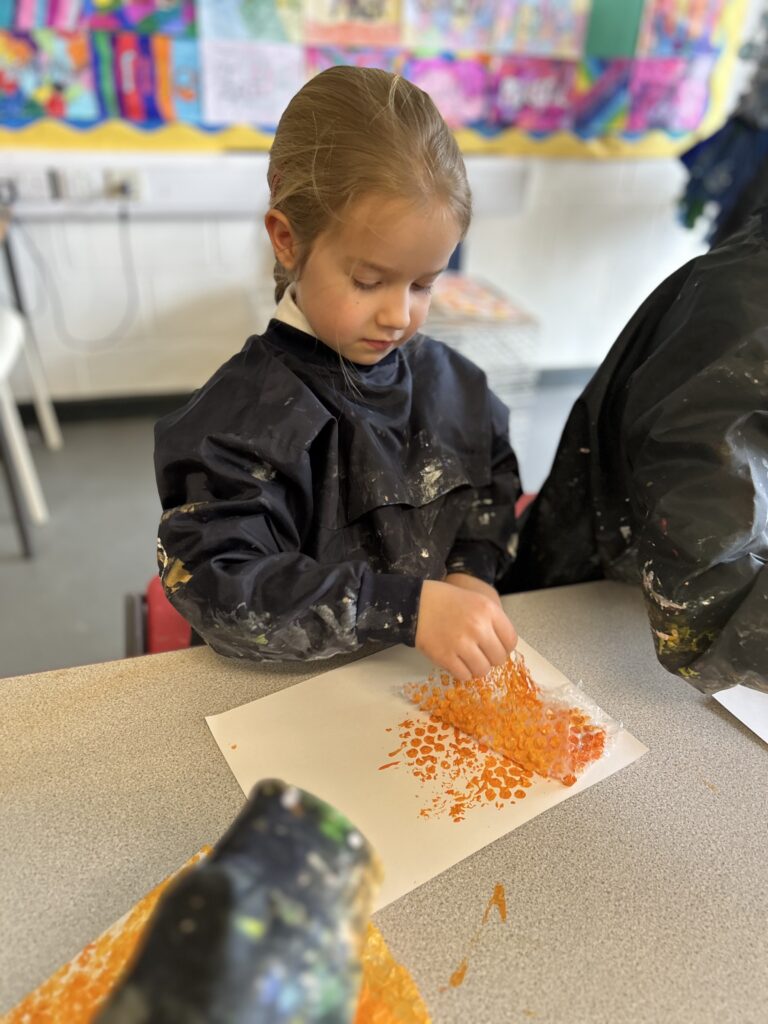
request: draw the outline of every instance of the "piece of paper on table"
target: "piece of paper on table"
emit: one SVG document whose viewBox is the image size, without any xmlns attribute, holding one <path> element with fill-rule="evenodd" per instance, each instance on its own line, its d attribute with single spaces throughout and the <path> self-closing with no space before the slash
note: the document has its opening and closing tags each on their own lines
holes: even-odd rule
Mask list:
<svg viewBox="0 0 768 1024">
<path fill-rule="evenodd" d="M 714 698 L 733 715 L 768 744 L 768 693 L 761 692 L 750 688 L 738 685 L 714 694 Z"/>
<path fill-rule="evenodd" d="M 432 666 L 414 649 L 398 646 L 205 720 L 245 795 L 262 779 L 277 778 L 311 792 L 344 813 L 373 845 L 384 863 L 385 876 L 375 909 L 383 907 L 551 807 L 621 770 L 648 750 L 626 730 L 620 728 L 606 756 L 588 768 L 572 788 L 536 777 L 523 800 L 498 807 L 490 804 L 469 808 L 463 821 L 455 822 L 448 815 L 431 817 L 419 816 L 429 789 L 402 766 L 379 771 L 397 740 L 397 725 L 405 719 L 429 718 L 401 695 L 402 685 L 426 678 Z M 521 639 L 518 648 L 541 689 L 555 689 L 569 680 Z"/>
</svg>

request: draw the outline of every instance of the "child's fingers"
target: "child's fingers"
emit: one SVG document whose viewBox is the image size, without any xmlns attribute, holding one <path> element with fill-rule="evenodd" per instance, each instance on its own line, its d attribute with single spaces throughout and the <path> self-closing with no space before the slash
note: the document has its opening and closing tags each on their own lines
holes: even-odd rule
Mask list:
<svg viewBox="0 0 768 1024">
<path fill-rule="evenodd" d="M 460 659 L 466 665 L 470 672 L 470 678 L 477 678 L 485 676 L 491 669 L 492 665 L 489 659 L 482 648 L 474 642 L 464 644 L 460 649 Z"/>
<path fill-rule="evenodd" d="M 483 643 L 482 650 L 489 663 L 489 667 L 500 666 L 507 662 L 509 655 L 509 650 L 495 631 L 491 631 L 489 636 Z"/>
<path fill-rule="evenodd" d="M 457 656 L 452 656 L 444 666 L 451 675 L 456 679 L 463 682 L 468 682 L 473 678 L 473 674 L 464 660 Z"/>
<path fill-rule="evenodd" d="M 503 661 L 506 661 L 510 653 L 514 650 L 517 645 L 518 638 L 517 633 L 513 625 L 501 608 L 495 616 L 493 622 L 495 633 L 505 650 L 505 655 Z"/>
</svg>

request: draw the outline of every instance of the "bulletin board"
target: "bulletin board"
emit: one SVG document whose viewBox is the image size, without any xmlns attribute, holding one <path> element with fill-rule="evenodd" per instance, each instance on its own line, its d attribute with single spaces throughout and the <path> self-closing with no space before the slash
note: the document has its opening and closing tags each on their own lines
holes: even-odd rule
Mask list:
<svg viewBox="0 0 768 1024">
<path fill-rule="evenodd" d="M 382 67 L 402 74 L 432 95 L 465 152 L 555 156 L 641 157 L 675 155 L 719 127 L 748 0 L 0 0 L 0 146 L 57 148 L 183 150 L 269 149 L 276 122 L 290 98 L 309 77 L 334 64 Z"/>
</svg>

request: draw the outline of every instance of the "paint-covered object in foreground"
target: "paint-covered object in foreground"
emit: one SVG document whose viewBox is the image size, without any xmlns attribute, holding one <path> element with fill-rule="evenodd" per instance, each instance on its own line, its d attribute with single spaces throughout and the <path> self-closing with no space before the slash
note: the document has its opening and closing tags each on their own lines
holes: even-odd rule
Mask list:
<svg viewBox="0 0 768 1024">
<path fill-rule="evenodd" d="M 633 317 L 571 411 L 551 471 L 522 528 L 517 560 L 501 589 L 526 590 L 606 577 L 641 582 L 659 660 L 670 671 L 682 675 L 703 692 L 715 692 L 739 683 L 768 692 L 768 208 L 763 208 L 740 233 L 678 270 L 655 290 Z"/>
<path fill-rule="evenodd" d="M 179 411 L 161 420 L 156 429 L 155 465 L 164 512 L 159 531 L 159 562 L 165 590 L 175 607 L 218 653 L 261 660 L 308 660 L 353 651 L 368 642 L 413 644 L 422 582 L 463 571 L 492 583 L 509 563 L 508 547 L 515 529 L 514 503 L 520 492 L 517 464 L 508 439 L 508 411 L 492 393 L 481 370 L 441 343 L 419 334 L 372 366 L 355 366 L 305 331 L 273 318 L 263 336 L 255 336 Z"/>
<path fill-rule="evenodd" d="M 1 1018 L 3 1024 L 91 1024 L 123 975 L 126 965 L 131 962 L 158 902 L 168 887 L 181 872 L 177 872 L 143 897 L 130 911 L 65 964 Z M 430 1024 L 430 1015 L 407 968 L 393 958 L 380 931 L 369 920 L 361 959 L 362 979 L 354 1024 Z M 179 871 L 185 871 L 210 851 L 207 847 Z"/>
<path fill-rule="evenodd" d="M 209 858 L 174 884 L 159 902 L 138 957 L 98 1018 L 99 1024 L 136 1024 L 150 1019 L 155 1024 L 243 1024 L 255 1021 L 283 1024 L 296 1021 L 344 1024 L 354 1019 L 361 977 L 360 958 L 380 869 L 367 841 L 334 809 L 306 793 L 274 780 L 257 785 L 246 807 Z"/>
</svg>

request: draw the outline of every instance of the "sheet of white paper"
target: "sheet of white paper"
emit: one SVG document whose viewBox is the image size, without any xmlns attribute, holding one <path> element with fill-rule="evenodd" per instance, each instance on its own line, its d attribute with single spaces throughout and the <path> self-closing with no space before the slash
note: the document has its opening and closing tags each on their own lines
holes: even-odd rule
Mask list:
<svg viewBox="0 0 768 1024">
<path fill-rule="evenodd" d="M 260 779 L 278 778 L 309 791 L 339 809 L 366 835 L 383 861 L 385 878 L 375 909 L 380 909 L 530 819 L 623 768 L 646 752 L 647 748 L 625 730 L 620 730 L 607 754 L 585 772 L 570 789 L 557 782 L 536 779 L 523 800 L 499 808 L 492 804 L 470 808 L 463 821 L 455 822 L 448 816 L 424 817 L 419 814 L 431 791 L 405 768 L 378 771 L 397 742 L 397 724 L 404 719 L 427 718 L 398 692 L 404 684 L 425 678 L 432 667 L 416 650 L 399 646 L 205 720 L 246 796 Z M 522 640 L 518 646 L 534 678 L 543 689 L 556 688 L 569 680 Z"/>
<path fill-rule="evenodd" d="M 203 40 L 200 47 L 203 88 L 203 113 L 205 122 L 211 124 L 253 124 L 263 127 L 274 127 L 291 98 L 305 83 L 304 55 L 301 47 L 290 44 L 253 42 L 248 40 Z"/>
<path fill-rule="evenodd" d="M 733 715 L 754 732 L 768 744 L 768 694 L 739 685 L 714 694 L 714 698 Z"/>
</svg>

